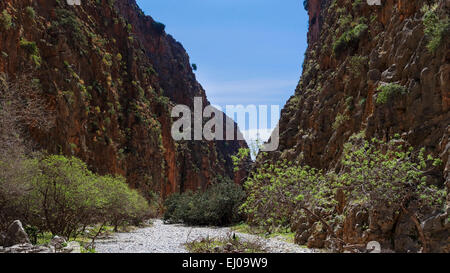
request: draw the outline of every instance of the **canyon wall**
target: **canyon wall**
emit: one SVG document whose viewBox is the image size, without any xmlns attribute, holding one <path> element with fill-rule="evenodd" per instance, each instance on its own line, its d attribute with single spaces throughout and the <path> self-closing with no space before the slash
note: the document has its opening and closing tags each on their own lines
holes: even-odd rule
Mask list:
<svg viewBox="0 0 450 273">
<path fill-rule="evenodd" d="M 30 81 L 39 83 L 49 111 L 56 119 L 56 125 L 46 132 L 30 125 L 27 135 L 39 149 L 44 149 L 51 153 L 77 156 L 86 162 L 91 169 L 101 174 L 115 174 L 125 176 L 130 185 L 141 190 L 149 199 L 156 192 L 163 197 L 175 192 L 203 189 L 208 185 L 226 178 L 234 179 L 233 165 L 230 156 L 246 145 L 244 141 L 187 141 L 175 142 L 171 136 L 171 108 L 177 104 L 185 104 L 192 108 L 194 96 L 202 97 L 204 106 L 209 104 L 203 89 L 196 79 L 187 54 L 182 45 L 164 31 L 164 26 L 143 13 L 133 0 L 108 1 L 104 0 L 81 1 L 81 6 L 69 6 L 64 0 L 1 0 L 0 11 L 3 24 L 0 28 L 0 70 L 2 77 L 12 81 L 19 75 L 29 75 Z M 239 183 L 244 171 L 240 171 L 235 182 Z"/>
<path fill-rule="evenodd" d="M 367 139 L 376 138 L 387 141 L 398 135 L 417 149 L 425 148 L 426 152 L 441 159 L 444 164 L 427 174 L 428 182 L 439 187 L 450 187 L 449 135 L 450 131 L 450 55 L 448 37 L 448 15 L 450 10 L 450 1 L 421 1 L 387 0 L 381 1 L 381 5 L 369 5 L 364 1 L 332 0 L 309 0 L 307 4 L 309 18 L 308 48 L 303 66 L 303 74 L 295 92 L 282 111 L 280 123 L 280 147 L 278 151 L 259 157 L 257 162 L 275 162 L 280 159 L 285 159 L 325 170 L 340 170 L 339 164 L 344 145 L 352 135 L 362 132 Z M 427 36 L 423 20 L 425 11 L 421 10 L 424 4 L 437 5 L 434 12 L 441 23 L 447 22 L 447 26 L 439 45 L 431 50 L 428 46 L 433 37 Z M 447 213 L 421 224 L 431 229 L 429 237 L 435 236 L 434 250 L 449 249 L 448 208 Z M 368 239 L 357 226 L 358 222 L 354 219 L 343 232 L 348 243 L 367 243 Z M 397 84 L 404 92 L 392 94 L 384 101 L 379 99 L 381 91 L 378 87 L 387 84 Z M 403 252 L 411 246 L 400 245 L 405 242 L 400 240 L 396 243 L 386 242 L 390 247 Z M 405 227 L 392 227 L 387 231 L 408 237 Z M 370 237 L 379 240 L 384 235 Z M 307 237 L 298 240 L 306 244 Z M 376 222 L 371 228 L 378 229 Z"/>
</svg>

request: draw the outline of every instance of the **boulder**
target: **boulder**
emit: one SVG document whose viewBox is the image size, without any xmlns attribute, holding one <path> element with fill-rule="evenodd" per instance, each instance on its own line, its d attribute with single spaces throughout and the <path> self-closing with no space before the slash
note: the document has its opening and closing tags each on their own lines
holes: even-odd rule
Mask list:
<svg viewBox="0 0 450 273">
<path fill-rule="evenodd" d="M 21 222 L 18 220 L 16 220 L 9 226 L 4 240 L 4 244 L 2 244 L 6 247 L 9 247 L 14 245 L 23 244 L 29 244 L 31 243 L 29 239 L 27 234 L 24 229 Z"/>
<path fill-rule="evenodd" d="M 0 248 L 0 253 L 54 253 L 54 251 L 51 247 L 41 246 L 33 246 L 32 244 L 26 243 L 24 244 L 18 244 L 10 247 L 4 248 Z"/>
<path fill-rule="evenodd" d="M 54 236 L 50 242 L 49 245 L 53 247 L 57 250 L 63 249 L 63 248 L 67 246 L 67 244 L 66 240 L 62 237 L 58 236 Z"/>
</svg>

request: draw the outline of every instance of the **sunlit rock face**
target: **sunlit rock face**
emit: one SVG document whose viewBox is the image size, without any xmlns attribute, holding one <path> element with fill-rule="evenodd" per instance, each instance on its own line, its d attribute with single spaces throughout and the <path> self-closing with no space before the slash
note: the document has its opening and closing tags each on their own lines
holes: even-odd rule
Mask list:
<svg viewBox="0 0 450 273">
<path fill-rule="evenodd" d="M 194 96 L 202 97 L 205 105 L 209 104 L 204 91 L 192 72 L 188 56 L 182 45 L 164 31 L 164 27 L 142 12 L 133 0 L 116 0 L 113 5 L 108 1 L 81 1 L 81 5 L 68 5 L 66 1 L 46 0 L 31 1 L 25 0 L 1 0 L 0 9 L 11 16 L 12 26 L 7 28 L 0 27 L 0 71 L 12 79 L 18 74 L 27 73 L 42 84 L 42 93 L 49 105 L 49 111 L 56 115 L 56 124 L 48 133 L 29 127 L 30 137 L 38 146 L 51 152 L 77 156 L 86 161 L 91 169 L 101 174 L 115 174 L 125 176 L 131 186 L 140 189 L 148 198 L 155 192 L 163 197 L 175 192 L 202 189 L 224 177 L 235 179 L 231 156 L 247 144 L 242 141 L 218 141 L 214 142 L 198 141 L 176 143 L 171 136 L 172 119 L 169 112 L 175 104 L 193 105 Z M 24 41 L 35 43 L 38 52 L 31 54 L 24 45 Z M 237 177 L 242 178 L 244 170 Z"/>
<path fill-rule="evenodd" d="M 286 159 L 326 170 L 340 170 L 339 161 L 345 144 L 354 133 L 365 132 L 367 139 L 376 138 L 389 141 L 397 134 L 416 148 L 424 147 L 426 151 L 441 159 L 444 163 L 428 177 L 430 182 L 442 187 L 450 187 L 449 135 L 450 131 L 450 80 L 450 56 L 448 34 L 433 53 L 426 47 L 431 38 L 424 35 L 423 13 L 421 9 L 426 1 L 387 0 L 381 1 L 308 0 L 309 23 L 308 46 L 301 79 L 295 92 L 282 111 L 280 123 L 280 150 L 264 157 L 260 156 L 258 161 Z M 349 215 L 344 232 L 349 243 L 366 243 L 373 238 L 389 242 L 389 247 L 398 251 L 418 251 L 417 240 L 408 240 L 418 234 L 410 235 L 410 225 L 398 223 L 399 219 L 379 225 L 380 230 L 365 236 L 355 227 L 360 219 L 355 216 L 359 211 L 353 208 L 354 215 Z M 437 251 L 449 251 L 449 228 L 445 214 L 432 219 L 425 232 L 431 239 L 430 247 Z M 405 88 L 405 94 L 392 97 L 384 104 L 376 103 L 379 86 L 387 83 L 397 83 Z M 335 46 L 345 32 L 354 30 L 358 25 L 362 30 L 357 37 L 341 47 Z M 431 1 L 437 5 L 437 12 L 442 21 L 450 14 L 448 1 Z M 310 224 L 303 236 L 297 235 L 300 241 L 305 244 L 312 233 Z M 323 241 L 313 240 L 312 245 L 323 245 Z M 394 240 L 388 236 L 396 232 L 400 235 Z M 380 226 L 386 226 L 388 230 L 384 233 Z M 389 211 L 381 211 L 382 214 L 388 215 Z"/>
</svg>

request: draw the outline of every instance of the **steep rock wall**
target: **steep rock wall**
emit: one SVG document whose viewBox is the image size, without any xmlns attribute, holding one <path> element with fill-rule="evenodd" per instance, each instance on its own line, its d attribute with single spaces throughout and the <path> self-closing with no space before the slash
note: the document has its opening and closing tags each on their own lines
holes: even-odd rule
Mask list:
<svg viewBox="0 0 450 273">
<path fill-rule="evenodd" d="M 86 161 L 91 169 L 102 174 L 123 174 L 132 186 L 140 189 L 146 196 L 151 197 L 151 192 L 158 192 L 163 197 L 175 192 L 202 189 L 223 177 L 235 178 L 230 156 L 246 145 L 244 141 L 192 141 L 175 143 L 170 134 L 172 122 L 169 110 L 176 104 L 185 104 L 192 107 L 194 95 L 202 97 L 205 105 L 209 104 L 203 89 L 196 80 L 191 68 L 188 55 L 180 44 L 164 31 L 163 27 L 141 11 L 134 0 L 100 1 L 82 1 L 82 6 L 68 6 L 65 1 L 47 0 L 5 0 L 0 2 L 0 12 L 5 12 L 11 19 L 11 27 L 0 27 L 0 71 L 13 80 L 16 75 L 25 73 L 42 85 L 42 96 L 46 98 L 50 110 L 56 117 L 56 124 L 48 133 L 29 127 L 29 133 L 39 148 L 44 148 L 50 152 L 77 156 Z"/>
<path fill-rule="evenodd" d="M 450 1 L 420 1 L 386 0 L 379 6 L 375 5 L 371 6 L 364 1 L 332 0 L 308 0 L 309 21 L 308 46 L 303 67 L 303 74 L 293 96 L 289 100 L 282 111 L 280 123 L 280 146 L 278 151 L 259 157 L 258 162 L 275 162 L 281 158 L 322 169 L 339 171 L 343 146 L 353 134 L 364 132 L 368 139 L 375 137 L 387 141 L 397 134 L 418 149 L 424 147 L 426 152 L 438 157 L 444 162 L 437 170 L 428 174 L 429 182 L 441 187 L 450 187 L 450 167 L 449 152 L 450 114 L 449 110 L 450 88 L 450 55 L 448 38 L 444 38 L 439 47 L 433 52 L 426 47 L 431 38 L 424 35 L 423 13 L 420 9 L 426 4 L 438 4 L 437 11 L 442 18 L 449 15 Z M 434 251 L 449 251 L 448 230 L 444 223 L 447 215 L 441 215 L 423 225 L 430 227 L 434 224 L 435 231 L 430 231 L 429 237 L 436 235 L 433 247 Z M 405 94 L 390 97 L 386 103 L 382 104 L 376 102 L 380 92 L 377 87 L 387 83 L 395 83 L 405 87 Z M 368 238 L 364 238 L 355 228 L 357 222 L 350 219 L 344 234 L 348 243 L 367 243 Z M 347 31 L 354 29 L 359 25 L 364 25 L 356 38 L 340 47 L 334 46 L 340 37 Z M 401 245 L 400 241 L 393 246 L 399 251 L 405 251 L 411 246 Z M 395 231 L 403 236 L 407 228 L 402 227 Z"/>
</svg>

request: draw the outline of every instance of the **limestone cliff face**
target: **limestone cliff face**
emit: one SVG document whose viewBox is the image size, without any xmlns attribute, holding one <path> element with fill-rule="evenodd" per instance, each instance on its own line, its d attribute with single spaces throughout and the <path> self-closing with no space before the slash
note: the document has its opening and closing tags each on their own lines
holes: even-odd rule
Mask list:
<svg viewBox="0 0 450 273">
<path fill-rule="evenodd" d="M 424 34 L 423 13 L 421 9 L 424 4 L 438 5 L 436 12 L 441 20 L 449 15 L 450 1 L 383 0 L 381 6 L 370 6 L 365 1 L 331 0 L 309 0 L 307 5 L 310 18 L 308 38 L 309 45 L 303 67 L 303 74 L 294 95 L 290 99 L 282 112 L 280 123 L 280 150 L 258 160 L 275 160 L 282 158 L 299 161 L 304 164 L 323 169 L 339 169 L 339 160 L 343 147 L 351 135 L 365 130 L 366 138 L 376 137 L 388 141 L 397 133 L 416 148 L 424 147 L 426 151 L 440 157 L 444 163 L 441 169 L 430 175 L 430 180 L 437 185 L 450 187 L 449 135 L 450 131 L 450 56 L 448 34 L 434 52 L 426 48 L 431 38 Z M 403 86 L 405 93 L 391 96 L 385 103 L 376 103 L 381 91 L 377 90 L 379 86 L 388 83 L 394 83 Z M 354 227 L 347 228 L 346 235 L 349 243 L 361 243 L 362 234 Z M 442 227 L 445 216 L 436 220 L 437 232 L 444 235 L 444 245 L 448 245 L 448 227 Z M 337 41 L 348 30 L 355 30 L 349 36 L 348 43 L 339 45 Z M 390 231 L 404 234 L 406 228 L 401 227 Z M 408 248 L 397 244 L 399 252 Z"/>
<path fill-rule="evenodd" d="M 169 110 L 176 104 L 185 104 L 192 107 L 194 95 L 202 97 L 205 105 L 209 104 L 203 89 L 197 81 L 191 69 L 189 58 L 182 46 L 164 31 L 164 26 L 142 12 L 133 0 L 100 1 L 82 1 L 82 6 L 68 6 L 65 1 L 47 0 L 1 0 L 0 5 L 1 18 L 9 17 L 10 23 L 0 27 L 0 70 L 12 79 L 18 74 L 27 73 L 42 85 L 42 95 L 49 102 L 49 109 L 56 117 L 56 125 L 48 133 L 29 127 L 32 138 L 39 146 L 51 152 L 77 156 L 86 161 L 93 170 L 103 174 L 123 174 L 132 186 L 141 189 L 148 197 L 151 191 L 160 192 L 163 197 L 174 192 L 202 188 L 222 177 L 234 178 L 233 168 L 230 156 L 246 145 L 244 141 L 190 142 L 175 143 L 170 134 L 172 121 Z"/>
<path fill-rule="evenodd" d="M 292 96 L 283 110 L 280 125 L 281 143 L 280 152 L 284 157 L 295 158 L 302 156 L 304 162 L 315 167 L 330 168 L 335 166 L 342 150 L 342 146 L 352 134 L 366 129 L 367 137 L 376 137 L 387 140 L 396 134 L 402 134 L 413 146 L 424 147 L 447 162 L 446 143 L 450 118 L 449 109 L 449 56 L 448 46 L 445 42 L 432 54 L 426 47 L 427 39 L 424 35 L 421 8 L 423 1 L 384 1 L 382 6 L 369 6 L 363 0 L 358 6 L 349 1 L 327 1 L 311 0 L 309 5 L 310 29 L 308 36 L 309 45 L 303 67 L 304 71 L 294 96 Z M 363 21 L 368 28 L 362 34 L 358 41 L 343 49 L 338 55 L 333 52 L 333 43 L 346 29 L 346 20 L 350 28 Z M 394 82 L 404 86 L 407 94 L 393 98 L 383 105 L 376 104 L 377 88 L 381 84 Z M 341 122 L 335 122 L 338 115 L 344 116 Z M 440 4 L 448 11 L 444 0 Z"/>
</svg>

